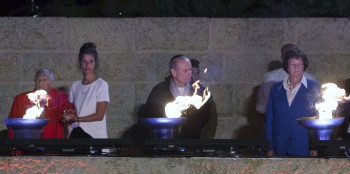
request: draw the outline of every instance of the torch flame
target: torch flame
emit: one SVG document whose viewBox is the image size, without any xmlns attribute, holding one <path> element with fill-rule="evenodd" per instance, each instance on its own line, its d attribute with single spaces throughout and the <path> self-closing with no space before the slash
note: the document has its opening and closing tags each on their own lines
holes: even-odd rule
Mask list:
<svg viewBox="0 0 350 174">
<path fill-rule="evenodd" d="M 181 117 L 183 111 L 187 109 L 192 105 L 197 109 L 200 109 L 207 101 L 210 98 L 211 94 L 207 87 L 204 91 L 203 94 L 203 96 L 199 96 L 197 93 L 197 91 L 200 87 L 199 82 L 199 80 L 192 84 L 195 90 L 192 96 L 180 96 L 176 97 L 175 101 L 168 103 L 165 107 L 165 113 L 167 117 L 172 118 L 176 118 Z"/>
<path fill-rule="evenodd" d="M 44 90 L 38 90 L 32 93 L 27 94 L 29 100 L 35 104 L 35 105 L 31 107 L 26 110 L 26 114 L 23 117 L 23 119 L 35 119 L 39 118 L 42 113 L 44 110 L 45 105 L 48 105 L 48 102 L 49 96 L 48 96 L 46 91 Z"/>
<path fill-rule="evenodd" d="M 346 98 L 345 90 L 343 89 L 338 88 L 336 84 L 331 83 L 327 83 L 322 85 L 323 93 L 322 97 L 324 101 L 320 103 L 317 103 L 315 106 L 319 113 L 319 119 L 331 119 L 332 117 L 332 112 L 337 109 L 338 103 L 338 101 L 340 101 Z"/>
</svg>

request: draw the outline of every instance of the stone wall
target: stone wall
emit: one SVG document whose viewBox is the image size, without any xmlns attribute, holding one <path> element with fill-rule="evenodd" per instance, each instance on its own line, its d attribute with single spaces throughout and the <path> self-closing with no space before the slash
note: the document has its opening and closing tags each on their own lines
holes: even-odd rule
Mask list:
<svg viewBox="0 0 350 174">
<path fill-rule="evenodd" d="M 225 173 L 259 173 L 263 174 L 278 173 L 349 173 L 350 164 L 347 158 L 332 158 L 328 159 L 320 158 L 234 158 L 198 157 L 184 158 L 167 157 L 163 158 L 159 157 L 155 158 L 137 157 L 100 157 L 78 156 L 64 157 L 66 156 L 16 156 L 12 157 L 0 157 L 0 173 L 82 173 L 87 174 L 114 173 L 118 174 L 122 173 L 145 174 L 190 174 L 216 173 L 220 174 Z"/>
<path fill-rule="evenodd" d="M 226 138 L 257 137 L 261 136 L 263 127 L 262 123 L 263 117 L 255 112 L 256 93 L 264 74 L 273 63 L 280 58 L 280 47 L 286 43 L 294 43 L 306 53 L 309 58 L 310 65 L 307 71 L 315 75 L 321 83 L 330 82 L 340 83 L 349 76 L 347 69 L 350 62 L 350 24 L 348 19 L 342 18 L 278 18 L 274 19 L 266 18 L 254 19 L 226 18 L 46 18 L 0 18 L 0 118 L 7 117 L 13 99 L 16 94 L 33 88 L 33 78 L 35 70 L 41 67 L 46 67 L 54 71 L 56 77 L 55 86 L 68 88 L 73 81 L 83 78 L 77 67 L 78 51 L 82 43 L 89 41 L 95 42 L 101 58 L 99 73 L 109 84 L 111 101 L 107 111 L 109 135 L 112 138 L 119 138 L 122 132 L 136 122 L 136 112 L 139 105 L 145 102 L 148 95 L 153 86 L 163 79 L 168 73 L 167 65 L 170 57 L 176 54 L 184 54 L 191 58 L 199 59 L 202 68 L 208 67 L 208 73 L 202 76 L 204 84 L 208 85 L 214 96 L 218 111 L 219 122 L 215 138 Z"/>
</svg>

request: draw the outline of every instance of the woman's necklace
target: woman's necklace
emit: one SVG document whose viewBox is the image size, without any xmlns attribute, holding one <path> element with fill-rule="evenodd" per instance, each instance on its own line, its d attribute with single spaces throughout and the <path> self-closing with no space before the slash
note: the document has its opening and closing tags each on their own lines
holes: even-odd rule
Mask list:
<svg viewBox="0 0 350 174">
<path fill-rule="evenodd" d="M 91 85 L 92 84 L 84 85 L 82 82 L 81 87 L 81 93 L 84 94 L 88 93 Z"/>
<path fill-rule="evenodd" d="M 296 85 L 294 85 L 289 81 L 291 80 L 287 79 L 287 85 L 290 91 L 294 91 L 292 90 L 294 89 Z"/>
<path fill-rule="evenodd" d="M 96 76 L 90 81 L 86 81 L 88 80 L 84 81 L 84 79 L 82 80 L 81 89 L 81 93 L 84 94 L 88 93 L 91 85 L 97 78 Z"/>
</svg>

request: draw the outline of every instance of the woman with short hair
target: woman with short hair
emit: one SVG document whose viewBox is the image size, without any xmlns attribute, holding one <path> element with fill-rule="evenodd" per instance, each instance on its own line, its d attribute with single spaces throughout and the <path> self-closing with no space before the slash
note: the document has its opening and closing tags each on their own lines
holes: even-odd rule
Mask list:
<svg viewBox="0 0 350 174">
<path fill-rule="evenodd" d="M 270 148 L 267 154 L 269 156 L 313 156 L 318 155 L 316 151 L 310 150 L 309 143 L 309 134 L 307 129 L 298 124 L 297 119 L 301 117 L 315 116 L 317 112 L 315 105 L 319 99 L 320 85 L 315 81 L 307 79 L 304 75 L 304 72 L 308 66 L 308 62 L 307 58 L 303 52 L 294 48 L 285 53 L 283 61 L 283 69 L 288 73 L 288 77 L 282 81 L 275 84 L 272 88 L 270 94 L 267 108 L 266 135 L 270 142 Z"/>
</svg>

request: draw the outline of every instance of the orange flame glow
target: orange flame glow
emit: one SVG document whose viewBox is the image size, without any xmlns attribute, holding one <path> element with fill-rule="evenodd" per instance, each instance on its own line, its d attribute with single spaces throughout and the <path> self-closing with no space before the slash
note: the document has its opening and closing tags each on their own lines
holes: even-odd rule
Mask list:
<svg viewBox="0 0 350 174">
<path fill-rule="evenodd" d="M 30 101 L 34 103 L 35 105 L 31 107 L 26 110 L 26 114 L 23 117 L 23 119 L 35 119 L 39 118 L 42 113 L 44 110 L 45 105 L 49 104 L 48 103 L 49 96 L 48 96 L 46 91 L 44 90 L 38 90 L 32 93 L 27 94 L 28 97 Z"/>
<path fill-rule="evenodd" d="M 201 108 L 207 101 L 210 98 L 211 94 L 207 87 L 204 91 L 203 94 L 203 96 L 199 96 L 196 91 L 200 88 L 199 84 L 199 80 L 192 85 L 195 89 L 194 94 L 191 96 L 180 96 L 176 97 L 175 101 L 168 103 L 165 107 L 165 113 L 167 117 L 172 118 L 176 118 L 181 117 L 182 113 L 181 112 L 187 109 L 192 105 L 197 109 Z"/>
<path fill-rule="evenodd" d="M 346 98 L 345 90 L 337 87 L 337 85 L 332 83 L 327 83 L 322 85 L 323 93 L 322 97 L 324 101 L 320 103 L 317 103 L 315 106 L 319 113 L 319 119 L 331 119 L 332 117 L 332 112 L 336 110 L 338 105 L 338 102 Z"/>
</svg>

